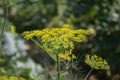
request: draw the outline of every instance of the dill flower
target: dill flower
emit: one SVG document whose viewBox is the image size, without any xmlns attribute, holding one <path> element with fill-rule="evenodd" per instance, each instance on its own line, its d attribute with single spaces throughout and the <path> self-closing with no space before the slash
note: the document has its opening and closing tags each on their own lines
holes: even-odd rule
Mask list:
<svg viewBox="0 0 120 80">
<path fill-rule="evenodd" d="M 110 68 L 107 61 L 101 57 L 98 57 L 98 56 L 94 54 L 95 55 L 91 55 L 87 54 L 85 57 L 85 63 L 89 65 L 91 68 L 96 69 L 104 69 L 109 70 Z"/>
<path fill-rule="evenodd" d="M 74 57 L 71 57 L 68 55 L 72 55 L 72 50 L 74 49 L 74 45 L 77 43 L 78 43 L 82 42 L 84 38 L 86 38 L 87 35 L 90 35 L 90 32 L 87 30 L 80 29 L 78 30 L 74 30 L 69 28 L 69 25 L 63 25 L 63 27 L 61 28 L 46 28 L 42 30 L 24 31 L 22 35 L 25 37 L 23 38 L 29 39 L 33 40 L 32 41 L 36 43 L 36 45 L 37 45 L 43 49 L 56 61 L 56 54 L 63 59 L 67 60 L 71 60 L 71 59 L 75 58 L 75 54 Z"/>
</svg>

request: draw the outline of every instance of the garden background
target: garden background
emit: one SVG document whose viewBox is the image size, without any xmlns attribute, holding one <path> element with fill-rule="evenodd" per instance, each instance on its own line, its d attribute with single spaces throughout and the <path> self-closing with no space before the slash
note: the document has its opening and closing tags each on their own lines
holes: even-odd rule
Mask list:
<svg viewBox="0 0 120 80">
<path fill-rule="evenodd" d="M 84 42 L 77 45 L 75 47 L 74 51 L 75 55 L 86 56 L 83 54 L 96 54 L 107 60 L 110 66 L 110 72 L 105 70 L 93 70 L 91 74 L 91 77 L 96 77 L 92 79 L 89 78 L 89 80 L 120 80 L 120 0 L 68 0 L 0 0 L 0 31 L 1 35 L 0 39 L 2 44 L 0 50 L 0 75 L 6 75 L 10 76 L 12 75 L 25 78 L 27 80 L 44 80 L 39 78 L 44 78 L 44 74 L 49 77 L 49 73 L 46 73 L 49 68 L 51 72 L 53 68 L 55 64 L 55 63 L 46 53 L 45 51 L 41 49 L 32 42 L 33 41 L 22 39 L 24 38 L 20 35 L 25 31 L 29 31 L 39 29 L 41 30 L 47 27 L 48 28 L 55 28 L 55 27 L 59 28 L 63 26 L 65 24 L 71 25 L 72 28 L 79 29 L 86 29 L 90 30 L 91 34 Z M 10 32 L 11 27 L 16 27 L 16 32 L 15 32 L 17 35 L 16 40 L 21 40 L 25 41 L 25 44 L 21 45 L 17 44 L 20 45 L 17 47 L 23 46 L 22 49 L 20 48 L 15 51 L 20 50 L 22 51 L 17 53 L 21 53 L 17 57 L 13 57 L 14 55 L 12 51 L 11 52 L 11 54 L 9 54 L 10 51 L 4 51 L 3 46 L 7 44 L 4 39 L 9 39 L 7 38 L 1 38 L 4 31 L 5 32 Z M 84 63 L 84 58 L 78 62 L 78 64 L 71 68 L 73 72 L 77 70 L 78 70 L 79 75 L 86 75 L 90 68 L 87 64 Z M 33 66 L 35 69 L 34 71 L 31 75 L 31 68 L 28 68 L 30 65 L 35 65 Z M 28 67 L 24 67 L 22 68 L 18 66 L 25 65 L 25 63 Z M 10 49 L 11 50 L 15 50 L 11 48 L 11 44 L 8 45 Z M 40 68 L 36 69 L 38 65 Z M 18 68 L 15 68 L 17 64 Z M 46 65 L 48 66 L 46 70 Z M 21 44 L 24 42 L 20 43 Z M 42 70 L 45 69 L 44 71 Z"/>
</svg>

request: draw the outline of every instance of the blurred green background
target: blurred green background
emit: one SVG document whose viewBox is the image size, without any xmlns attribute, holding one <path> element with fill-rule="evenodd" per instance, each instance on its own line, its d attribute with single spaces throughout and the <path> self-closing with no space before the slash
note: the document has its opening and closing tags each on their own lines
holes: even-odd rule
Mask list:
<svg viewBox="0 0 120 80">
<path fill-rule="evenodd" d="M 17 30 L 17 32 L 21 34 L 22 32 L 27 30 L 42 29 L 46 27 L 60 27 L 64 24 L 69 24 L 78 29 L 82 28 L 83 29 L 88 29 L 91 31 L 92 35 L 88 40 L 87 43 L 80 44 L 81 47 L 77 46 L 75 52 L 77 56 L 78 53 L 82 53 L 81 54 L 85 52 L 90 53 L 96 53 L 106 59 L 107 59 L 111 67 L 112 74 L 120 74 L 120 27 L 120 0 L 6 0 L 6 6 L 8 10 L 7 22 L 6 23 L 5 29 L 7 32 L 11 26 L 12 25 L 16 26 Z M 0 31 L 2 28 L 4 19 L 6 14 L 5 7 L 2 0 L 0 0 Z"/>
</svg>

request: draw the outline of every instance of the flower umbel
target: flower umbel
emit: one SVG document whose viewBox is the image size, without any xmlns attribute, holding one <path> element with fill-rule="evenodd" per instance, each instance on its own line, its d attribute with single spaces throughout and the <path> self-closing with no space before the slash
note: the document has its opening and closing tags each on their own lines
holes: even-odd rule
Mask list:
<svg viewBox="0 0 120 80">
<path fill-rule="evenodd" d="M 96 69 L 104 69 L 109 70 L 110 68 L 107 61 L 102 58 L 103 57 L 98 57 L 98 56 L 94 54 L 95 55 L 91 55 L 87 54 L 85 57 L 85 63 L 89 65 L 91 68 Z"/>
<path fill-rule="evenodd" d="M 63 25 L 65 26 L 61 28 L 46 28 L 42 30 L 24 31 L 22 35 L 24 36 L 24 38 L 33 40 L 38 46 L 42 48 L 55 60 L 56 60 L 56 54 L 58 54 L 60 58 L 61 56 L 61 58 L 66 60 L 70 60 L 76 57 L 75 56 L 75 55 L 72 54 L 73 48 L 74 50 L 74 45 L 77 43 L 79 43 L 83 41 L 85 37 L 91 33 L 87 30 L 79 29 L 80 30 L 75 30 L 68 28 L 70 27 L 64 27 L 67 26 L 69 25 Z M 71 54 L 74 57 L 70 57 Z"/>
</svg>

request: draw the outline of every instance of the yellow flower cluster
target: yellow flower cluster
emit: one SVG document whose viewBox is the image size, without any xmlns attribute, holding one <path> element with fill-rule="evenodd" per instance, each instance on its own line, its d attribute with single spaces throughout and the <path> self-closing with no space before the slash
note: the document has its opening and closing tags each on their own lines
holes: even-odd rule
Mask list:
<svg viewBox="0 0 120 80">
<path fill-rule="evenodd" d="M 97 69 L 104 69 L 109 70 L 110 68 L 106 60 L 105 61 L 102 57 L 98 57 L 98 56 L 94 54 L 95 55 L 91 55 L 87 54 L 85 57 L 85 63 L 86 63 L 90 66 L 92 67 L 90 68 Z"/>
<path fill-rule="evenodd" d="M 11 27 L 11 32 L 16 35 L 17 33 L 16 32 L 16 28 L 13 24 Z"/>
<path fill-rule="evenodd" d="M 69 54 L 60 53 L 59 55 L 58 53 L 58 56 L 66 60 L 71 61 L 69 60 L 73 59 L 77 57 L 73 54 L 69 55 Z"/>
<path fill-rule="evenodd" d="M 9 76 L 11 77 L 5 76 L 0 76 L 0 80 L 26 80 L 23 78 L 18 78 L 14 76 Z"/>
<path fill-rule="evenodd" d="M 70 57 L 71 54 L 72 56 L 72 51 L 74 48 L 75 43 L 77 43 L 82 42 L 84 38 L 87 38 L 85 37 L 91 33 L 87 30 L 79 29 L 80 30 L 75 30 L 68 28 L 68 25 L 65 25 L 61 28 L 46 28 L 42 30 L 24 31 L 22 35 L 24 36 L 24 38 L 33 40 L 36 44 L 48 52 L 49 55 L 55 60 L 56 60 L 56 54 L 59 54 L 59 58 L 60 57 L 66 60 L 70 60 L 74 58 L 76 57 Z"/>
</svg>

